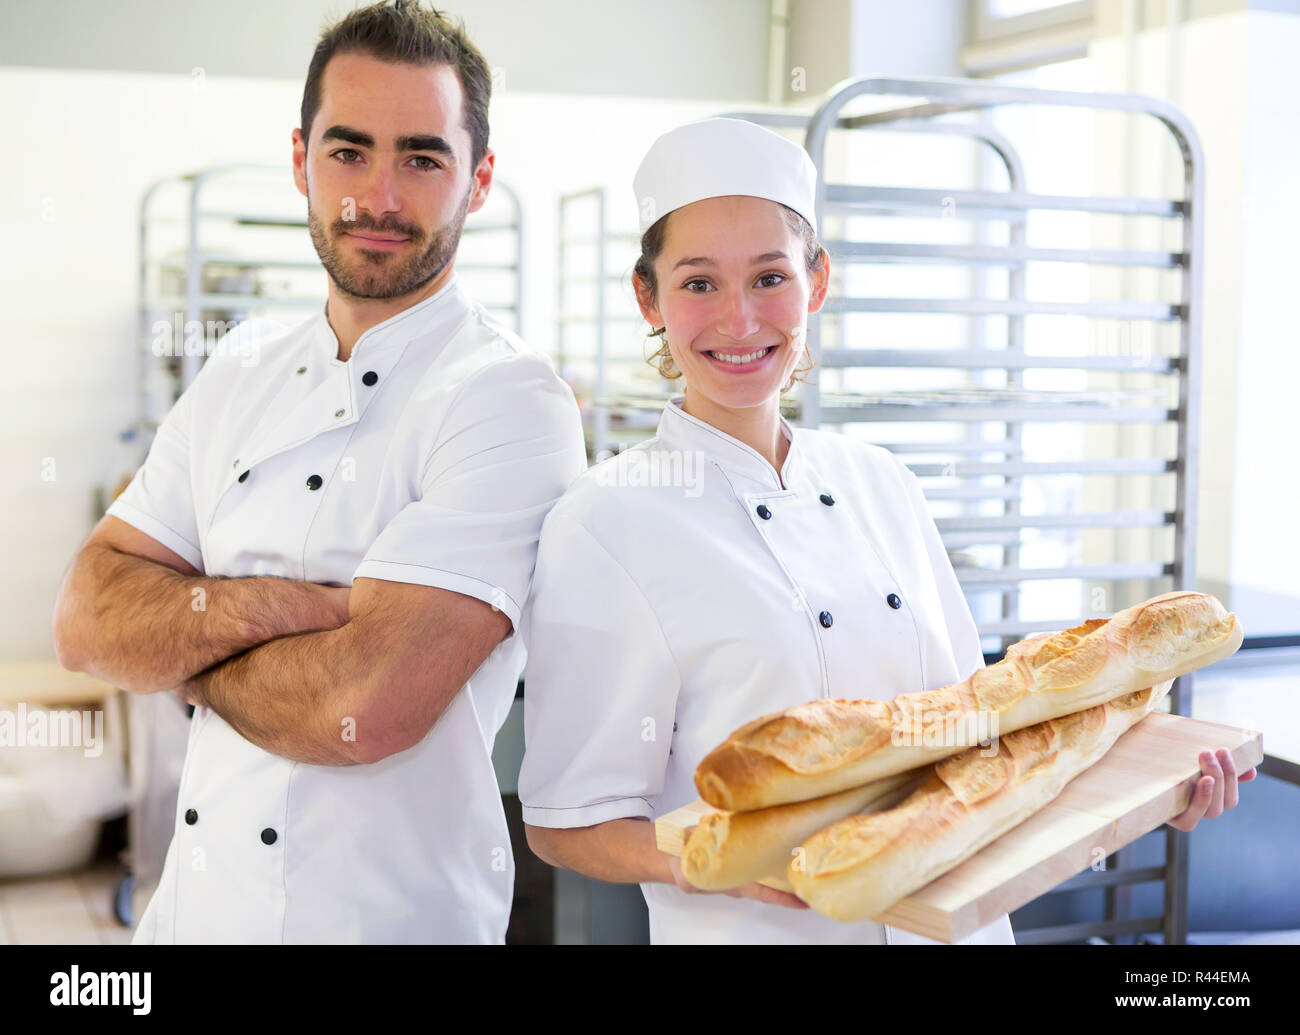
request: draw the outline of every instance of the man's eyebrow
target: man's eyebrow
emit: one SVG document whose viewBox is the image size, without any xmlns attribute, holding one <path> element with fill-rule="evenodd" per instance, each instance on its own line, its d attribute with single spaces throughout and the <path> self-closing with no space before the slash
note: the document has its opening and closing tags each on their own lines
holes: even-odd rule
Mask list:
<svg viewBox="0 0 1300 1035">
<path fill-rule="evenodd" d="M 394 141 L 394 148 L 399 151 L 432 151 L 452 158 L 456 157 L 454 149 L 443 137 L 430 134 L 418 134 L 397 137 Z M 372 149 L 375 145 L 375 140 L 371 134 L 340 125 L 333 125 L 322 134 L 322 141 L 338 140 Z"/>
<path fill-rule="evenodd" d="M 711 259 L 703 256 L 683 258 L 674 265 L 673 270 L 685 265 L 712 266 L 717 264 Z M 756 256 L 750 260 L 752 266 L 780 259 L 789 259 L 783 251 L 772 251 Z"/>
</svg>

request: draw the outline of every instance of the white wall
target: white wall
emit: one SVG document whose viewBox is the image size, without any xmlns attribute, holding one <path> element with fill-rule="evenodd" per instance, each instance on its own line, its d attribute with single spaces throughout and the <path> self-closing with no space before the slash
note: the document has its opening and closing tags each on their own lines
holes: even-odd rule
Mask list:
<svg viewBox="0 0 1300 1035">
<path fill-rule="evenodd" d="M 765 95 L 769 0 L 547 0 L 546 4 L 516 0 L 424 0 L 455 19 L 463 19 L 472 39 L 510 89 L 614 96 L 705 97 L 762 99 Z M 365 5 L 363 0 L 192 0 L 162 4 L 154 0 L 43 0 L 39 3 L 7 2 L 0 7 L 0 65 L 189 75 L 196 66 L 211 75 L 302 81 L 322 27 Z"/>
<path fill-rule="evenodd" d="M 1245 145 L 1240 203 L 1241 263 L 1239 274 L 1241 313 L 1237 359 L 1239 404 L 1236 423 L 1233 539 L 1231 580 L 1294 599 L 1300 586 L 1300 549 L 1296 542 L 1296 514 L 1300 512 L 1300 472 L 1298 468 L 1297 389 L 1300 384 L 1300 311 L 1297 307 L 1297 249 L 1300 245 L 1300 206 L 1296 200 L 1296 186 L 1300 181 L 1300 113 L 1295 105 L 1300 97 L 1300 10 L 1288 14 L 1254 10 L 1249 14 L 1244 65 L 1248 71 L 1244 119 Z"/>
<path fill-rule="evenodd" d="M 892 0 L 789 0 L 786 59 L 786 100 L 798 102 L 819 96 L 847 77 L 875 74 L 957 77 L 961 72 L 959 56 L 966 32 L 966 0 L 925 0 L 903 4 Z"/>
<path fill-rule="evenodd" d="M 850 73 L 855 76 L 882 73 L 904 76 L 930 76 L 955 77 L 961 74 L 959 54 L 965 40 L 967 3 L 963 0 L 926 0 L 910 3 L 899 3 L 894 0 L 853 0 Z"/>
</svg>

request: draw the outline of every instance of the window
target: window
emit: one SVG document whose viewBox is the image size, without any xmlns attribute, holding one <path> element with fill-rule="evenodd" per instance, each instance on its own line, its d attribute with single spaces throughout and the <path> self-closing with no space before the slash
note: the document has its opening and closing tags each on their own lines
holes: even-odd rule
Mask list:
<svg viewBox="0 0 1300 1035">
<path fill-rule="evenodd" d="M 984 9 L 986 18 L 990 20 L 1003 19 L 1017 16 L 1032 12 L 1044 11 L 1051 8 L 1058 8 L 1066 6 L 1078 6 L 1065 0 L 985 0 L 981 5 Z"/>
<path fill-rule="evenodd" d="M 1092 0 L 1071 0 L 1067 2 L 1052 0 L 970 0 L 970 21 L 967 40 L 961 58 L 965 73 L 972 77 L 997 75 L 1014 70 L 1028 68 L 1048 63 L 1084 57 L 1094 31 L 1094 5 Z"/>
</svg>

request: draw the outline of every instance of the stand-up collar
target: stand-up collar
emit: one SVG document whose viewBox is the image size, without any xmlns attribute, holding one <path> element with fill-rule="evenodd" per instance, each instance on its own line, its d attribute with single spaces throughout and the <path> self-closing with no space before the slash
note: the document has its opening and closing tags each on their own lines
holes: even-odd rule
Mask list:
<svg viewBox="0 0 1300 1035">
<path fill-rule="evenodd" d="M 802 457 L 795 430 L 784 418 L 780 417 L 780 427 L 790 445 L 780 476 L 768 461 L 755 449 L 708 423 L 683 411 L 684 396 L 679 395 L 669 400 L 664 409 L 658 426 L 657 437 L 663 448 L 674 450 L 696 450 L 713 460 L 730 476 L 737 476 L 771 489 L 780 490 L 782 481 L 788 490 L 802 470 Z"/>
<path fill-rule="evenodd" d="M 391 377 L 411 342 L 423 339 L 429 346 L 421 351 L 428 360 L 454 336 L 472 308 L 454 277 L 438 292 L 362 333 L 347 362 L 337 358 L 339 340 L 327 320 L 324 306 L 311 321 L 308 351 L 289 356 L 290 363 L 277 371 L 283 382 L 273 410 L 278 418 L 260 427 L 242 447 L 229 473 L 232 480 L 263 461 L 329 430 L 346 427 L 357 422 Z"/>
<path fill-rule="evenodd" d="M 400 349 L 414 336 L 436 329 L 445 320 L 450 328 L 459 323 L 468 302 L 460 287 L 458 274 L 453 272 L 451 279 L 439 291 L 363 332 L 354 345 L 350 355 L 357 365 L 373 363 L 395 346 Z M 323 304 L 317 318 L 316 341 L 325 359 L 337 365 L 344 364 L 338 357 L 339 341 L 327 318 L 327 304 Z"/>
</svg>

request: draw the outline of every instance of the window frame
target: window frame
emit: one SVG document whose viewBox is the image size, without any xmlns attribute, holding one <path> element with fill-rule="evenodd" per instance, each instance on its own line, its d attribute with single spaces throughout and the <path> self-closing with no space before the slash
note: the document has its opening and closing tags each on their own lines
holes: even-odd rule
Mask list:
<svg viewBox="0 0 1300 1035">
<path fill-rule="evenodd" d="M 989 12 L 990 0 L 968 0 L 968 19 L 966 43 L 960 56 L 963 74 L 972 78 L 990 78 L 1005 73 L 1085 56 L 1095 33 L 1096 0 L 1072 0 L 1045 9 L 1012 16 L 994 17 Z"/>
</svg>

